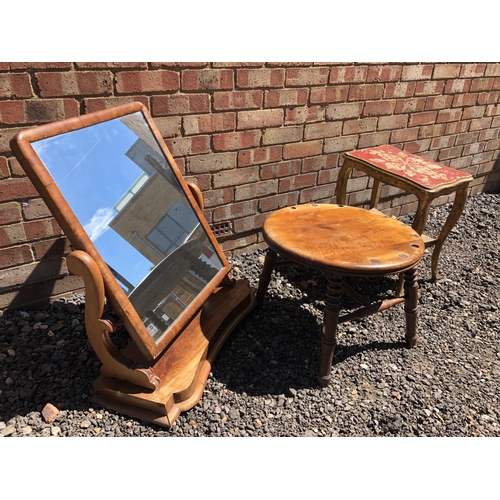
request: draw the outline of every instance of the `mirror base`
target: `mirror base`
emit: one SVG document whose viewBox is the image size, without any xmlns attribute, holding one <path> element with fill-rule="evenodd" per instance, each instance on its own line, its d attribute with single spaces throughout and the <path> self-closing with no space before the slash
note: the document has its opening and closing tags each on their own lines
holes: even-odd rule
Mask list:
<svg viewBox="0 0 500 500">
<path fill-rule="evenodd" d="M 151 363 L 151 370 L 160 381 L 155 389 L 147 389 L 127 381 L 100 375 L 94 383 L 95 394 L 91 401 L 107 409 L 112 410 L 165 427 L 171 427 L 180 413 L 194 407 L 201 398 L 213 363 L 222 346 L 230 334 L 238 324 L 255 306 L 255 290 L 250 287 L 247 280 L 237 280 L 230 286 L 223 286 L 215 290 L 184 330 L 172 343 L 161 356 Z M 144 360 L 135 343 L 131 343 L 121 352 L 125 357 L 143 365 Z"/>
</svg>

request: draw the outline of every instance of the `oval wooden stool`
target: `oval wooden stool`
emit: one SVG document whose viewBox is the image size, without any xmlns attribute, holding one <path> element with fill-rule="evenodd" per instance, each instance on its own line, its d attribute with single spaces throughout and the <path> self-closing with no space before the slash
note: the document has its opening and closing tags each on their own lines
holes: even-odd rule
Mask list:
<svg viewBox="0 0 500 500">
<path fill-rule="evenodd" d="M 359 208 L 329 204 L 305 204 L 281 209 L 268 216 L 263 226 L 263 236 L 269 248 L 266 256 L 257 294 L 257 304 L 262 304 L 278 255 L 289 261 L 315 269 L 324 273 L 328 281 L 326 297 L 318 383 L 322 386 L 329 385 L 336 340 L 336 332 L 338 323 L 362 317 L 382 311 L 404 301 L 406 320 L 406 342 L 409 347 L 416 343 L 416 327 L 418 292 L 418 284 L 416 280 L 416 268 L 423 255 L 425 249 L 423 240 L 415 230 L 395 219 Z M 377 277 L 404 272 L 405 288 L 404 298 L 393 298 L 370 304 L 358 294 L 344 281 L 342 277 Z M 352 296 L 364 306 L 352 313 L 339 318 L 341 291 Z"/>
</svg>

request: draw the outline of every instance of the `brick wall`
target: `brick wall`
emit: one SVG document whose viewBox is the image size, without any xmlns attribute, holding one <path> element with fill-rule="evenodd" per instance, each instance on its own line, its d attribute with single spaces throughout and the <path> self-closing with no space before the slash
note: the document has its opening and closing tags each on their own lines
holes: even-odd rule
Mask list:
<svg viewBox="0 0 500 500">
<path fill-rule="evenodd" d="M 485 190 L 498 191 L 500 184 L 499 152 L 500 148 L 500 63 L 375 63 L 365 64 L 343 63 L 325 64 L 301 63 L 0 63 L 0 310 L 28 304 L 81 288 L 80 279 L 68 275 L 63 257 L 69 250 L 68 242 L 11 153 L 8 141 L 21 129 L 137 100 L 147 106 L 185 176 L 198 183 L 204 193 L 207 220 L 211 223 L 230 221 L 234 236 L 221 244 L 228 255 L 264 246 L 259 230 L 268 213 L 286 205 L 315 201 L 334 201 L 335 184 L 344 151 L 384 144 L 390 144 L 472 174 L 471 196 Z M 386 186 L 380 207 L 393 216 L 415 211 L 415 199 Z M 369 180 L 360 174 L 350 182 L 348 203 L 361 206 L 369 200 Z M 445 204 L 449 197 L 436 201 Z"/>
</svg>

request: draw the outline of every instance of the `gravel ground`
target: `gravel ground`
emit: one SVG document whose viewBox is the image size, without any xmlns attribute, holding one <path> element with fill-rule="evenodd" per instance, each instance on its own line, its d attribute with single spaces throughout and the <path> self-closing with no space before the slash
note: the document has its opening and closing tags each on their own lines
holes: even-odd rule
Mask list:
<svg viewBox="0 0 500 500">
<path fill-rule="evenodd" d="M 499 290 L 500 194 L 480 194 L 470 199 L 461 218 L 449 236 L 439 263 L 443 278 L 436 283 L 430 282 L 430 251 L 420 265 L 419 338 L 416 348 L 404 348 L 404 313 L 400 305 L 383 313 L 340 325 L 331 386 L 319 389 L 316 384 L 326 281 L 321 274 L 297 267 L 280 268 L 270 285 L 264 306 L 252 312 L 235 330 L 217 358 L 200 403 L 181 416 L 170 430 L 91 405 L 92 381 L 98 376 L 100 363 L 87 342 L 83 320 L 83 297 L 76 296 L 37 310 L 21 310 L 0 316 L 0 436 L 500 436 L 500 375 Z M 254 252 L 233 259 L 235 275 L 247 277 L 256 287 L 264 253 Z M 395 288 L 395 277 L 374 281 L 359 280 L 359 289 L 375 297 Z M 442 225 L 450 206 L 432 208 L 427 232 L 434 233 Z M 49 402 L 59 410 L 52 423 L 42 411 Z M 342 307 L 346 310 L 354 306 L 347 297 Z"/>
</svg>

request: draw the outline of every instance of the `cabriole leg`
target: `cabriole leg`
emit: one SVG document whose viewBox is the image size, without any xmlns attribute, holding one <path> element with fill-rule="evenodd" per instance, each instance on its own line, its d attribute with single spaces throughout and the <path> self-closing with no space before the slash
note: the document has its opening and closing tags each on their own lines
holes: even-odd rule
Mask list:
<svg viewBox="0 0 500 500">
<path fill-rule="evenodd" d="M 405 305 L 404 307 L 406 319 L 406 334 L 405 338 L 408 347 L 412 347 L 416 344 L 417 338 L 417 319 L 418 297 L 417 267 L 412 268 L 404 273 L 404 289 Z"/>
<path fill-rule="evenodd" d="M 267 252 L 265 257 L 264 266 L 261 275 L 259 279 L 259 284 L 256 299 L 257 306 L 261 306 L 263 302 L 267 289 L 271 279 L 272 273 L 276 263 L 277 257 L 277 253 L 269 248 Z"/>
</svg>

